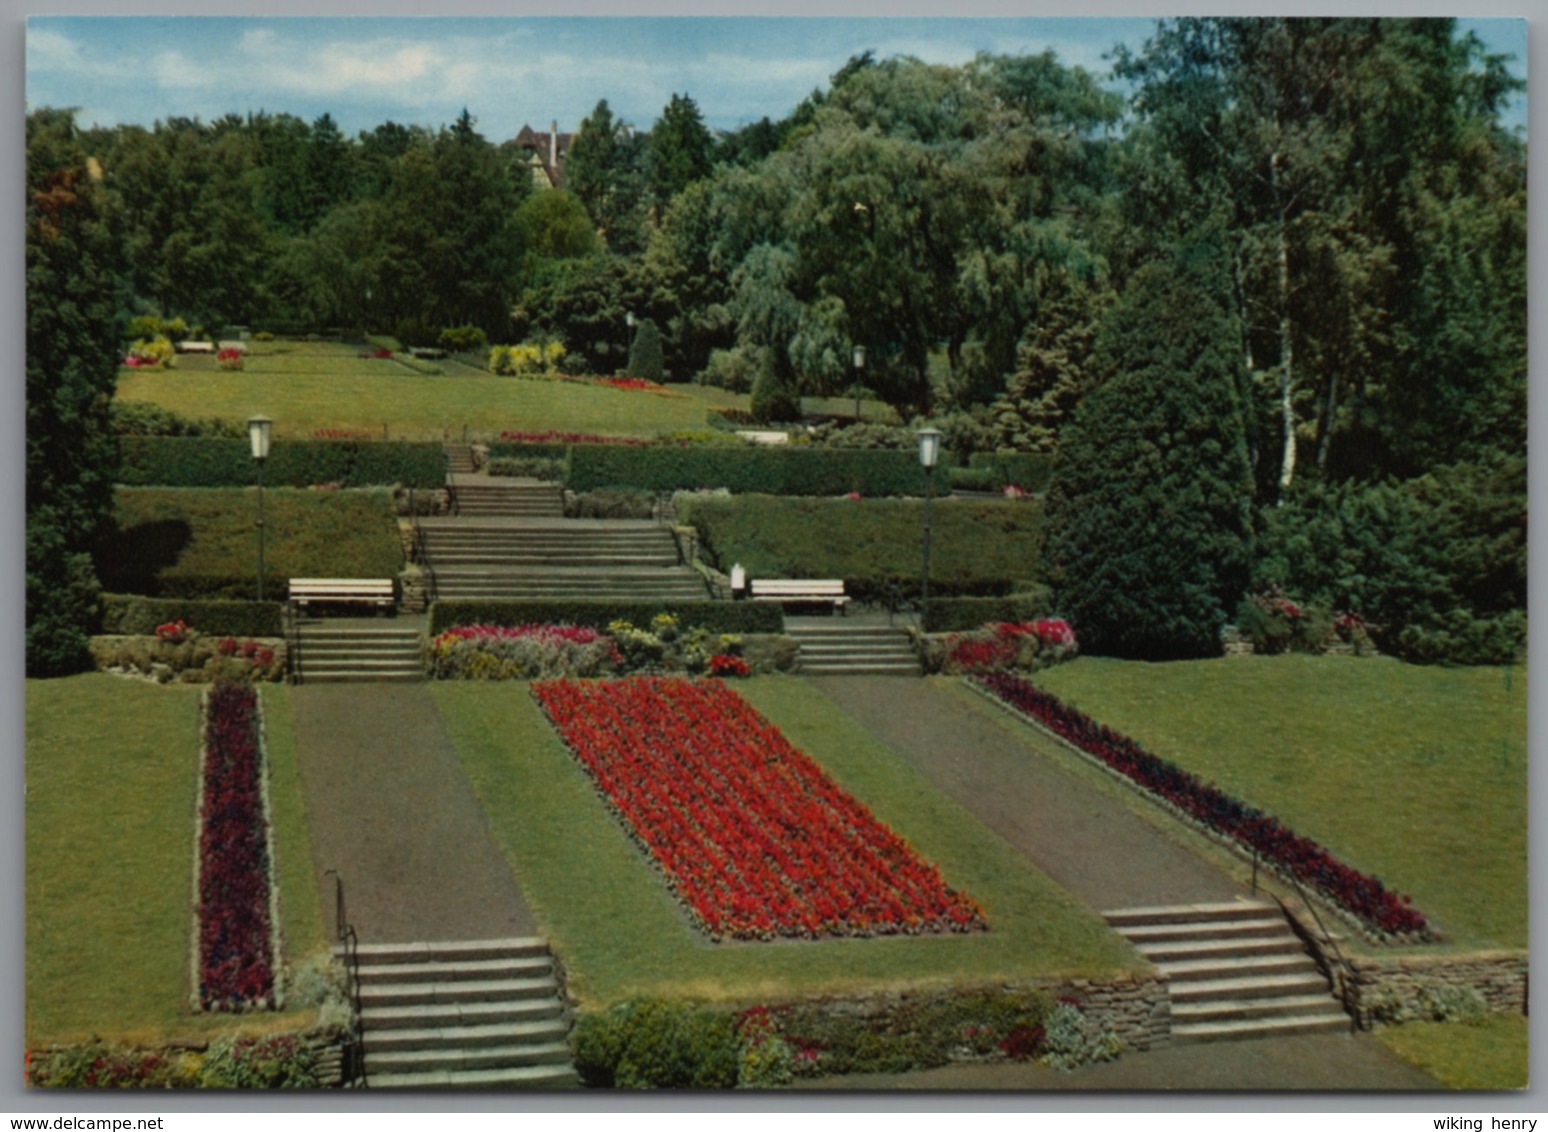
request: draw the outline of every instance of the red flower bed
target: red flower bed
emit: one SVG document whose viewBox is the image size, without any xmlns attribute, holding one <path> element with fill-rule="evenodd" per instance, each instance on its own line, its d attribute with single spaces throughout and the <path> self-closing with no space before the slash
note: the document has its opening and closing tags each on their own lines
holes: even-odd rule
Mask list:
<svg viewBox="0 0 1548 1132">
<path fill-rule="evenodd" d="M 996 697 L 1217 832 L 1259 852 L 1265 858 L 1323 893 L 1333 902 L 1379 932 L 1417 937 L 1427 933 L 1426 919 L 1405 897 L 1386 889 L 1381 882 L 1342 863 L 1316 842 L 1299 836 L 1270 815 L 1228 795 L 1194 775 L 1150 753 L 1133 740 L 1102 725 L 1014 675 L 999 673 L 978 677 L 980 685 Z"/>
<path fill-rule="evenodd" d="M 272 1003 L 274 991 L 267 824 L 262 795 L 256 690 L 246 684 L 222 683 L 211 688 L 206 704 L 198 886 L 199 957 L 199 999 L 205 1009 L 235 1009 Z"/>
<path fill-rule="evenodd" d="M 604 444 L 649 445 L 653 441 L 638 437 L 605 436 L 548 430 L 538 432 L 516 431 L 506 431 L 501 433 L 500 439 L 508 442 L 539 444 Z"/>
<path fill-rule="evenodd" d="M 660 392 L 666 392 L 664 385 L 643 378 L 633 377 L 602 377 L 596 379 L 596 383 L 601 385 L 624 390 Z"/>
<path fill-rule="evenodd" d="M 660 867 L 696 922 L 713 936 L 768 939 L 776 936 L 863 935 L 984 928 L 983 912 L 973 900 L 947 887 L 938 873 L 746 703 L 719 682 L 645 677 L 603 682 L 557 681 L 534 683 L 532 692 L 633 836 Z"/>
</svg>

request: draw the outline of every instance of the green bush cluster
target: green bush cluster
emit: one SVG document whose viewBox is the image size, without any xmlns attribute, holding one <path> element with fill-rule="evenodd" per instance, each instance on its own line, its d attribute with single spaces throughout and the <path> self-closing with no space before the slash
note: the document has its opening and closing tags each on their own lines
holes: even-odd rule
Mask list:
<svg viewBox="0 0 1548 1132">
<path fill-rule="evenodd" d="M 562 459 L 543 457 L 490 457 L 487 462 L 487 473 L 493 476 L 528 477 L 551 482 L 561 482 L 564 475 L 564 463 Z"/>
<path fill-rule="evenodd" d="M 569 445 L 563 442 L 541 443 L 502 441 L 491 442 L 487 449 L 488 458 L 492 461 L 496 459 L 546 459 L 564 462 L 568 458 Z"/>
<path fill-rule="evenodd" d="M 222 1037 L 212 1042 L 204 1058 L 200 1083 L 204 1088 L 243 1089 L 316 1088 L 320 1082 L 318 1072 L 320 1050 L 314 1042 L 299 1034 L 278 1034 L 261 1037 Z"/>
<path fill-rule="evenodd" d="M 427 651 L 427 672 L 434 679 L 500 680 L 528 680 L 562 678 L 588 678 L 612 674 L 615 669 L 615 649 L 611 640 L 605 637 L 586 643 L 557 639 L 542 639 L 534 637 L 488 637 L 470 638 L 441 633 L 430 644 Z"/>
<path fill-rule="evenodd" d="M 321 483 L 352 487 L 400 484 L 420 488 L 436 488 L 445 482 L 444 448 L 438 443 L 395 441 L 319 441 L 274 441 L 263 471 L 265 485 L 303 487 Z M 118 483 L 137 486 L 214 487 L 247 486 L 258 482 L 258 470 L 247 441 L 213 436 L 124 436 L 121 441 L 122 459 Z"/>
<path fill-rule="evenodd" d="M 101 1088 L 189 1089 L 196 1088 L 236 1089 L 315 1088 L 320 1085 L 319 1068 L 327 1039 L 318 1035 L 285 1033 L 265 1036 L 223 1036 L 214 1040 L 206 1050 L 170 1048 L 148 1049 L 106 1044 L 100 1040 L 29 1054 L 28 1082 L 35 1087 L 72 1089 Z"/>
<path fill-rule="evenodd" d="M 1009 485 L 1015 485 L 1028 492 L 1039 493 L 1046 491 L 1052 478 L 1054 458 L 1051 454 L 1010 452 L 972 453 L 969 459 L 968 469 L 979 474 L 988 473 L 989 490 L 1000 490 Z"/>
<path fill-rule="evenodd" d="M 1294 602 L 1276 590 L 1265 593 L 1251 595 L 1240 604 L 1236 616 L 1236 626 L 1239 632 L 1250 641 L 1256 654 L 1275 655 L 1290 652 L 1317 654 L 1325 651 L 1334 638 L 1334 617 L 1325 607 Z"/>
<path fill-rule="evenodd" d="M 104 635 L 90 638 L 90 649 L 94 665 L 99 670 L 137 674 L 164 683 L 213 683 L 224 680 L 243 682 L 278 682 L 284 678 L 287 662 L 287 651 L 283 639 L 238 639 L 190 632 L 185 639 L 178 641 L 165 640 L 153 635 L 118 636 Z"/>
<path fill-rule="evenodd" d="M 721 572 L 742 564 L 750 578 L 841 578 L 850 597 L 863 602 L 889 603 L 896 598 L 915 598 L 920 588 L 923 500 L 786 498 L 772 496 L 700 497 L 684 494 L 676 498 L 678 517 L 698 531 L 706 559 Z M 1025 592 L 1038 582 L 1042 532 L 1040 505 L 997 501 L 942 500 L 932 507 L 931 598 L 962 596 L 993 597 Z"/>
<path fill-rule="evenodd" d="M 637 625 L 648 624 L 661 613 L 674 614 L 685 630 L 701 628 L 713 633 L 758 634 L 782 634 L 785 629 L 782 612 L 776 603 L 702 601 L 657 603 L 586 599 L 567 600 L 478 601 L 466 600 L 440 600 L 430 605 L 429 632 L 433 637 L 454 626 L 483 624 L 507 626 L 534 624 L 574 625 L 606 630 L 613 621 L 627 621 Z"/>
<path fill-rule="evenodd" d="M 1045 586 L 1037 586 L 1026 592 L 997 597 L 932 598 L 922 618 L 922 630 L 928 633 L 968 632 L 990 622 L 1025 622 L 1051 615 L 1054 609 L 1051 590 Z"/>
<path fill-rule="evenodd" d="M 96 568 L 107 592 L 156 596 L 219 599 L 250 599 L 256 596 L 255 493 L 234 488 L 120 488 L 115 492 L 114 529 L 96 548 Z M 283 599 L 289 577 L 394 578 L 403 567 L 403 553 L 391 496 L 384 490 L 309 491 L 276 488 L 265 493 L 266 531 L 265 596 Z"/>
<path fill-rule="evenodd" d="M 722 487 L 734 492 L 810 496 L 838 496 L 856 492 L 863 496 L 921 495 L 925 489 L 924 474 L 913 452 L 889 450 L 852 450 L 823 448 L 809 445 L 643 446 L 575 444 L 570 450 L 566 485 L 576 492 L 625 485 L 657 492 Z M 944 470 L 936 469 L 936 491 L 948 488 Z"/>
<path fill-rule="evenodd" d="M 155 598 L 137 595 L 103 594 L 100 599 L 102 633 L 112 635 L 148 635 L 161 625 L 181 620 L 197 631 L 213 636 L 284 637 L 284 605 L 279 602 L 193 600 L 185 598 Z"/>
<path fill-rule="evenodd" d="M 574 518 L 633 519 L 650 519 L 654 517 L 657 496 L 653 493 L 636 489 L 620 488 L 616 489 L 598 489 L 580 494 L 566 504 L 566 516 Z"/>
<path fill-rule="evenodd" d="M 245 426 L 240 422 L 215 419 L 198 419 L 186 418 L 171 410 L 150 402 L 124 401 L 115 399 L 110 406 L 112 429 L 118 435 L 145 436 L 208 437 L 243 438 L 246 434 Z"/>
<path fill-rule="evenodd" d="M 619 1088 L 726 1089 L 737 1085 L 739 1056 L 733 1017 L 726 1009 L 661 1000 L 646 1000 L 619 1005 L 608 1012 L 582 1015 L 572 1035 L 576 1069 L 585 1085 L 594 1088 Z"/>
<path fill-rule="evenodd" d="M 1455 1021 L 1470 1023 L 1482 1020 L 1488 1012 L 1488 1002 L 1475 987 L 1454 984 L 1436 979 L 1423 979 L 1415 985 L 1403 986 L 1394 985 L 1380 986 L 1365 995 L 1361 1004 L 1369 1009 L 1372 1021 L 1382 1024 L 1394 1025 L 1418 1021 L 1448 1022 Z"/>
</svg>

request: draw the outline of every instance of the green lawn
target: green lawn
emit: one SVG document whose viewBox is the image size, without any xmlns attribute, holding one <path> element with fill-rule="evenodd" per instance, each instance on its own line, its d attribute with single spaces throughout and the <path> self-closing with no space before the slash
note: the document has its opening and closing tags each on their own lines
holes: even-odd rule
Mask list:
<svg viewBox="0 0 1548 1132">
<path fill-rule="evenodd" d="M 578 763 L 561 744 L 522 683 L 441 682 L 431 691 L 503 848 L 544 930 L 566 962 L 571 988 L 589 1009 L 645 993 L 747 1002 L 787 999 L 860 988 L 992 983 L 1072 972 L 1094 973 L 1140 966 L 1137 957 L 1104 924 L 801 680 L 763 677 L 736 687 L 840 782 L 940 868 L 948 883 L 969 893 L 985 907 L 991 930 L 975 934 L 798 942 L 713 944 L 691 927 L 650 865 L 605 808 Z"/>
<path fill-rule="evenodd" d="M 1417 1022 L 1378 1030 L 1375 1035 L 1385 1046 L 1451 1088 L 1475 1090 L 1527 1089 L 1529 1082 L 1528 1042 L 1529 1021 L 1524 1015 L 1491 1014 L 1473 1022 Z"/>
<path fill-rule="evenodd" d="M 1290 655 L 1157 664 L 1086 658 L 1037 674 L 1035 683 L 1224 790 L 1277 816 L 1297 832 L 1322 842 L 1340 858 L 1405 893 L 1459 946 L 1524 948 L 1527 943 L 1527 681 L 1524 669 L 1424 667 L 1386 659 Z"/>
<path fill-rule="evenodd" d="M 115 492 L 115 533 L 97 556 L 99 575 L 107 592 L 118 592 L 251 598 L 256 584 L 256 489 L 235 488 L 118 488 Z M 383 490 L 312 491 L 303 489 L 271 488 L 265 491 L 265 570 L 272 583 L 291 577 L 391 577 L 403 568 L 403 551 L 389 494 Z"/>
<path fill-rule="evenodd" d="M 193 875 L 199 742 L 196 686 L 135 684 L 100 674 L 26 683 L 26 1041 L 30 1046 L 100 1037 L 127 1042 L 206 1037 L 234 1026 L 230 1015 L 199 1015 L 190 1010 L 193 955 Z M 275 851 L 287 961 L 295 962 L 326 948 L 301 804 L 285 688 L 263 689 L 269 743 Z M 242 1018 L 243 1028 L 264 1029 L 297 1024 L 299 1015 L 261 1014 Z"/>
<path fill-rule="evenodd" d="M 379 436 L 385 424 L 392 439 L 439 439 L 447 432 L 458 437 L 465 426 L 474 437 L 491 438 L 506 430 L 531 431 L 555 430 L 606 435 L 644 435 L 705 428 L 707 403 L 694 386 L 677 386 L 665 392 L 631 391 L 579 383 L 521 379 L 469 372 L 423 377 L 392 361 L 359 358 L 359 348 L 329 344 L 297 344 L 281 353 L 263 346 L 242 371 L 220 371 L 206 359 L 181 358 L 173 371 L 121 369 L 116 395 L 124 401 L 150 401 L 187 417 L 243 420 L 260 410 L 272 418 L 277 438 L 309 438 L 319 428 L 359 430 Z"/>
</svg>

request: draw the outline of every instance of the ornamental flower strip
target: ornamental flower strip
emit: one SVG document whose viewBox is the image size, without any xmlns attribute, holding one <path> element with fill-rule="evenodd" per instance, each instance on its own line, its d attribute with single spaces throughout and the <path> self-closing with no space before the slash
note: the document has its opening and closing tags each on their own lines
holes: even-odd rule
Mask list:
<svg viewBox="0 0 1548 1132">
<path fill-rule="evenodd" d="M 1004 672 L 977 677 L 979 685 L 1005 703 L 1215 831 L 1257 851 L 1268 860 L 1321 892 L 1338 906 L 1380 933 L 1419 938 L 1427 934 L 1427 921 L 1408 898 L 1386 889 L 1381 882 L 1340 862 L 1315 841 L 1296 835 L 1276 818 L 1230 796 L 1179 767 L 1144 750 L 1137 742 L 1100 724 L 1016 676 Z"/>
<path fill-rule="evenodd" d="M 274 992 L 267 822 L 262 795 L 257 694 L 250 685 L 223 682 L 212 687 L 206 702 L 199 854 L 198 903 L 199 947 L 199 1000 L 204 1009 L 240 1009 L 272 1004 Z"/>
<path fill-rule="evenodd" d="M 640 676 L 605 682 L 556 681 L 533 684 L 533 693 L 627 829 L 659 867 L 698 925 L 714 938 L 769 939 L 778 936 L 861 936 L 986 928 L 982 911 L 973 900 L 947 887 L 938 873 L 737 695 L 718 682 Z"/>
</svg>

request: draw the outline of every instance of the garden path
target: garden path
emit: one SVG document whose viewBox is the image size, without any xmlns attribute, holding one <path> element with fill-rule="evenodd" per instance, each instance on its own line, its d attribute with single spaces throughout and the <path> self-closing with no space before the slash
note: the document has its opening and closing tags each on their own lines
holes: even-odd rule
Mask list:
<svg viewBox="0 0 1548 1132">
<path fill-rule="evenodd" d="M 318 882 L 326 905 L 331 903 L 335 886 L 325 870 L 334 869 L 344 878 L 349 916 L 364 943 L 504 938 L 537 935 L 537 924 L 488 828 L 487 821 L 426 687 L 420 684 L 380 685 L 346 683 L 301 685 L 291 690 L 295 731 Z"/>
<path fill-rule="evenodd" d="M 1039 757 L 1036 741 L 1024 741 L 998 722 L 972 710 L 952 692 L 927 680 L 848 676 L 810 679 L 812 684 L 1078 898 L 1098 910 L 1144 906 L 1227 901 L 1248 895 L 1245 888 L 1113 797 L 1060 768 L 1052 758 Z"/>
</svg>

